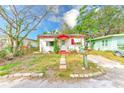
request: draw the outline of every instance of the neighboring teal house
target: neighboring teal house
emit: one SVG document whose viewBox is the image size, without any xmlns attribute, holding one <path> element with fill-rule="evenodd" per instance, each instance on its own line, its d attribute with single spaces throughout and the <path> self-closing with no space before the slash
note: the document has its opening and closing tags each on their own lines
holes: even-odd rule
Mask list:
<svg viewBox="0 0 124 93">
<path fill-rule="evenodd" d="M 110 50 L 114 51 L 112 50 L 124 49 L 124 34 L 115 34 L 113 35 L 109 35 L 95 38 L 90 40 L 89 42 L 91 41 L 92 43 L 92 48 L 96 50 L 102 50 L 103 51 L 108 50 L 112 51 Z M 89 44 L 90 47 L 91 43 L 89 43 Z"/>
</svg>

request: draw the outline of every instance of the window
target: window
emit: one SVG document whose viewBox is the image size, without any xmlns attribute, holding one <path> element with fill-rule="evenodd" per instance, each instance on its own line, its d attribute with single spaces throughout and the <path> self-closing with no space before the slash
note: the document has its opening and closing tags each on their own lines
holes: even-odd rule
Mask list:
<svg viewBox="0 0 124 93">
<path fill-rule="evenodd" d="M 104 40 L 106 41 L 105 44 L 107 47 L 108 45 L 108 40 Z"/>
<path fill-rule="evenodd" d="M 102 46 L 104 46 L 104 40 L 102 40 Z"/>
<path fill-rule="evenodd" d="M 54 41 L 50 41 L 49 44 L 49 46 L 54 46 Z"/>
<path fill-rule="evenodd" d="M 46 46 L 53 46 L 54 45 L 54 41 L 47 41 L 46 44 Z"/>
<path fill-rule="evenodd" d="M 102 40 L 102 46 L 108 46 L 108 40 Z"/>
<path fill-rule="evenodd" d="M 65 45 L 65 40 L 62 40 L 62 45 Z"/>
</svg>

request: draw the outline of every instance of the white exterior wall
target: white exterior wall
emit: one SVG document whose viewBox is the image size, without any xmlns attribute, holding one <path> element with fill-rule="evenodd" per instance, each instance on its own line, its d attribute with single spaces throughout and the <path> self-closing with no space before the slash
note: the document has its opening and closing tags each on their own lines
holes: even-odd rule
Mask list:
<svg viewBox="0 0 124 93">
<path fill-rule="evenodd" d="M 84 38 L 74 38 L 74 42 L 81 42 L 81 44 L 77 44 L 76 46 L 76 44 L 72 45 L 71 43 L 71 39 L 72 39 L 71 37 L 68 41 L 68 49 L 71 50 L 76 50 L 78 53 L 80 49 L 80 47 L 84 45 Z"/>
<path fill-rule="evenodd" d="M 71 39 L 73 38 L 69 38 L 69 39 L 65 41 L 65 45 L 68 51 L 71 50 L 69 51 L 74 50 L 76 50 L 78 53 L 80 49 L 80 47 L 84 45 L 84 38 L 74 38 L 74 42 L 81 42 L 81 44 L 77 45 L 74 44 L 73 46 L 71 43 Z M 39 46 L 40 52 L 42 52 L 46 53 L 50 51 L 53 52 L 54 50 L 54 48 L 50 46 L 46 46 L 46 42 L 50 41 L 54 41 L 56 39 L 54 38 L 41 38 L 40 41 Z M 61 48 L 60 47 L 60 49 L 61 49 Z M 66 49 L 65 48 L 65 50 L 66 50 Z"/>
<path fill-rule="evenodd" d="M 54 38 L 43 38 L 45 39 L 40 39 L 40 44 L 39 42 L 40 46 L 39 44 L 40 48 L 39 46 L 40 50 L 40 52 L 45 52 L 46 53 L 50 51 L 54 52 L 53 51 L 53 47 L 49 46 L 46 45 L 46 42 L 50 41 L 54 41 Z"/>
</svg>

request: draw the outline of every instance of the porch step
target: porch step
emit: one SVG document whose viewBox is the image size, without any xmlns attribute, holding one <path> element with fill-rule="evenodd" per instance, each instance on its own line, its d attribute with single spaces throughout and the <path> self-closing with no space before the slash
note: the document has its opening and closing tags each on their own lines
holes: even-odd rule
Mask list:
<svg viewBox="0 0 124 93">
<path fill-rule="evenodd" d="M 61 50 L 60 49 L 59 54 L 68 54 L 69 52 L 65 50 Z"/>
</svg>

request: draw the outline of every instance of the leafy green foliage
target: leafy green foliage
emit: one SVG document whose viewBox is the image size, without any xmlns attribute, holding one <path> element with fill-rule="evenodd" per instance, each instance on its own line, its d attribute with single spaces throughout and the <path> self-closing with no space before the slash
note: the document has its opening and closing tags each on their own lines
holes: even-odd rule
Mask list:
<svg viewBox="0 0 124 93">
<path fill-rule="evenodd" d="M 7 54 L 5 50 L 1 50 L 0 53 L 0 58 L 4 58 Z"/>
<path fill-rule="evenodd" d="M 80 10 L 80 14 L 78 18 L 77 17 L 78 22 L 78 25 L 74 28 L 79 32 L 85 34 L 87 36 L 86 39 L 94 36 L 92 35 L 98 31 L 97 22 L 95 18 L 95 14 L 97 14 L 95 12 L 96 8 L 92 8 L 89 12 L 85 12 L 87 11 L 87 6 L 83 6 Z"/>
<path fill-rule="evenodd" d="M 55 38 L 54 45 L 54 52 L 57 53 L 58 53 L 60 49 L 59 48 L 58 43 L 57 45 L 58 40 L 56 39 Z"/>
<path fill-rule="evenodd" d="M 111 34 L 115 34 L 124 33 L 124 26 L 123 28 L 124 22 L 124 16 L 123 11 L 124 7 L 122 6 L 83 6 L 80 10 L 80 14 L 78 18 L 77 19 L 78 23 L 76 27 L 75 25 L 76 32 L 82 33 L 85 34 L 89 39 L 89 37 L 93 38 L 94 37 L 107 35 Z"/>
</svg>

